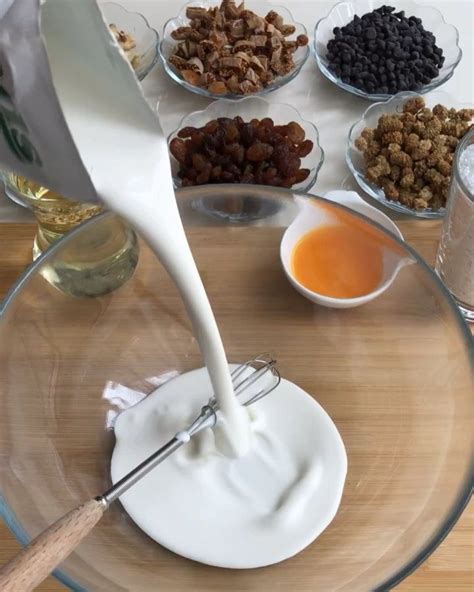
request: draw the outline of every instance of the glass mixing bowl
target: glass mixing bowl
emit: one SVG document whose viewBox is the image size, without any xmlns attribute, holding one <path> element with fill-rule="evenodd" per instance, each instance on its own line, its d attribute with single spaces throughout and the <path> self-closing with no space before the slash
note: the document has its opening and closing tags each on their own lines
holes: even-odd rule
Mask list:
<svg viewBox="0 0 474 592">
<path fill-rule="evenodd" d="M 177 190 L 177 195 L 190 243 L 216 315 L 230 361 L 244 360 L 264 350 L 276 355 L 282 375 L 300 385 L 323 405 L 338 427 L 348 452 L 348 474 L 341 506 L 333 522 L 312 545 L 290 560 L 264 569 L 234 571 L 209 567 L 181 558 L 153 542 L 136 527 L 117 502 L 55 575 L 74 591 L 109 592 L 165 590 L 169 592 L 238 590 L 359 591 L 390 589 L 427 557 L 453 526 L 469 497 L 472 478 L 473 354 L 471 337 L 456 307 L 440 280 L 412 249 L 387 233 L 407 262 L 381 297 L 359 308 L 341 310 L 318 307 L 299 295 L 286 280 L 279 258 L 280 237 L 298 212 L 297 199 L 310 199 L 330 209 L 343 207 L 317 198 L 266 187 L 220 185 Z M 68 510 L 108 488 L 114 417 L 134 400 L 129 391 L 113 388 L 118 383 L 145 395 L 172 375 L 203 364 L 184 307 L 169 277 L 145 245 L 134 277 L 116 292 L 96 299 L 77 299 L 57 290 L 42 278 L 58 259 L 66 258 L 86 229 L 98 223 L 99 215 L 55 245 L 25 272 L 0 307 L 0 512 L 23 544 Z M 226 216 L 240 207 L 241 217 Z"/>
</svg>

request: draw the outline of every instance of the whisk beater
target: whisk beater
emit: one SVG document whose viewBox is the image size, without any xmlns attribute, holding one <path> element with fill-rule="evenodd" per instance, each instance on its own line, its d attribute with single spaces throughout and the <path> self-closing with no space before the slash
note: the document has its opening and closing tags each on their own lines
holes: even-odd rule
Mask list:
<svg viewBox="0 0 474 592">
<path fill-rule="evenodd" d="M 111 487 L 108 491 L 76 508 L 58 520 L 37 537 L 14 558 L 0 570 L 0 591 L 5 592 L 15 592 L 34 589 L 58 565 L 67 557 L 99 521 L 107 507 L 171 454 L 186 443 L 196 434 L 206 428 L 213 428 L 218 420 L 219 409 L 215 398 L 211 398 L 207 404 L 203 406 L 199 415 L 188 427 L 178 433 L 167 443 Z M 281 379 L 274 360 L 267 354 L 263 354 L 235 368 L 231 374 L 235 394 L 243 406 L 248 406 L 263 398 L 277 387 Z"/>
<path fill-rule="evenodd" d="M 213 428 L 217 421 L 218 406 L 215 398 L 211 398 L 207 404 L 203 406 L 199 415 L 188 427 L 178 433 L 167 443 L 118 481 L 106 492 L 95 499 L 100 502 L 106 507 L 127 491 L 130 487 L 147 474 L 154 468 L 199 432 L 206 428 Z M 240 365 L 231 372 L 231 376 L 235 394 L 243 406 L 248 406 L 258 401 L 275 389 L 282 380 L 276 366 L 276 361 L 267 354 L 262 354 Z"/>
</svg>

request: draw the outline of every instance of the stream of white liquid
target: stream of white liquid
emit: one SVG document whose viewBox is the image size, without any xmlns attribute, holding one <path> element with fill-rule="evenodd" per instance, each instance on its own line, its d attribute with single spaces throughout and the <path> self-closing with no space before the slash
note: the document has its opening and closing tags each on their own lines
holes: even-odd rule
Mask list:
<svg viewBox="0 0 474 592">
<path fill-rule="evenodd" d="M 110 64 L 95 66 L 94 60 L 105 61 L 104 45 L 99 36 L 90 35 L 85 45 L 80 35 L 70 35 L 70 21 L 55 20 L 63 0 L 49 0 L 44 9 L 43 29 L 56 91 L 69 129 L 98 195 L 108 207 L 129 221 L 145 239 L 173 279 L 183 299 L 207 367 L 179 377 L 119 416 L 116 426 L 117 443 L 112 460 L 112 480 L 117 480 L 191 421 L 213 392 L 221 412 L 215 430 L 206 430 L 120 498 L 135 522 L 156 540 L 187 557 L 215 565 L 240 568 L 267 565 L 289 557 L 309 544 L 330 522 L 340 502 L 347 464 L 343 442 L 330 418 L 311 397 L 287 381 L 248 412 L 235 397 L 222 341 L 182 226 L 173 189 L 167 144 L 158 122 L 116 62 L 116 47 L 110 47 Z M 75 30 L 81 31 L 80 10 L 74 21 Z M 98 23 L 86 21 L 92 29 Z"/>
<path fill-rule="evenodd" d="M 214 394 L 222 411 L 222 421 L 219 422 L 217 444 L 221 452 L 229 456 L 242 456 L 248 451 L 250 444 L 250 424 L 246 412 L 235 398 L 224 349 L 214 316 L 187 241 L 177 207 L 172 180 L 167 143 L 157 118 L 153 117 L 127 82 L 122 80 L 119 101 L 117 85 L 112 82 L 117 69 L 108 69 L 111 84 L 104 84 L 104 70 L 94 67 L 88 60 L 85 50 L 102 57 L 103 47 L 99 43 L 96 52 L 93 45 L 98 39 L 91 36 L 88 48 L 74 46 L 78 37 L 67 35 L 68 28 L 55 20 L 57 0 L 51 0 L 44 6 L 44 33 L 47 40 L 48 55 L 57 93 L 69 128 L 98 194 L 105 204 L 128 221 L 148 243 L 173 279 L 183 299 L 210 375 Z"/>
</svg>

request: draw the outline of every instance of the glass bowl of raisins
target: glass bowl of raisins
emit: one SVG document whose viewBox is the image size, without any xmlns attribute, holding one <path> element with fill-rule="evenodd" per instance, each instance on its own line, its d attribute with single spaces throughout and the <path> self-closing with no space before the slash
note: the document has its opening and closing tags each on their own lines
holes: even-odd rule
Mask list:
<svg viewBox="0 0 474 592">
<path fill-rule="evenodd" d="M 451 78 L 462 57 L 462 51 L 459 45 L 459 33 L 455 26 L 448 24 L 439 9 L 426 5 L 421 5 L 411 0 L 397 2 L 397 8 L 374 5 L 371 0 L 343 0 L 333 6 L 328 15 L 317 22 L 314 33 L 313 52 L 320 71 L 329 80 L 347 92 L 372 101 L 384 101 L 400 92 L 412 91 L 424 94 L 438 87 Z"/>
<path fill-rule="evenodd" d="M 213 102 L 205 110 L 192 112 L 184 117 L 179 127 L 168 137 L 173 177 L 176 187 L 208 184 L 231 183 L 266 185 L 307 192 L 313 187 L 324 160 L 324 152 L 319 142 L 319 131 L 313 123 L 303 119 L 298 111 L 291 105 L 271 102 L 259 97 L 247 97 L 236 101 L 220 100 Z"/>
</svg>

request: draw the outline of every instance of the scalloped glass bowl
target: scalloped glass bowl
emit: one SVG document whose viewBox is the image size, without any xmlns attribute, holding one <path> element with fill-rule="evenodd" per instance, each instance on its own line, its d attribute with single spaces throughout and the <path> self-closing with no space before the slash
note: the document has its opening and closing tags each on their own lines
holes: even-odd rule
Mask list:
<svg viewBox="0 0 474 592">
<path fill-rule="evenodd" d="M 211 185 L 177 190 L 176 196 L 190 243 L 216 315 L 230 361 L 238 362 L 271 347 L 283 376 L 310 392 L 332 417 L 344 441 L 348 457 L 348 473 L 340 508 L 331 525 L 304 552 L 279 564 L 255 570 L 225 570 L 183 559 L 157 544 L 136 527 L 120 505 L 115 503 L 55 574 L 69 587 L 79 592 L 200 592 L 243 591 L 348 592 L 392 589 L 442 541 L 469 499 L 472 480 L 473 357 L 471 336 L 457 308 L 436 274 L 405 244 L 392 234 L 386 234 L 412 262 L 401 270 L 381 297 L 359 308 L 337 310 L 312 305 L 287 282 L 278 254 L 282 234 L 299 212 L 298 202 L 307 199 L 317 207 L 341 211 L 341 205 L 319 198 L 261 186 Z M 109 463 L 115 437 L 111 428 L 115 415 L 171 376 L 201 366 L 202 360 L 183 304 L 166 271 L 143 242 L 136 274 L 119 290 L 101 298 L 76 299 L 54 288 L 41 277 L 56 263 L 70 257 L 88 232 L 110 214 L 105 213 L 72 232 L 35 262 L 17 282 L 0 307 L 0 513 L 23 544 L 70 509 L 110 487 Z M 193 208 L 195 200 L 218 198 L 232 203 L 236 197 L 272 205 L 266 218 L 238 225 L 208 217 Z M 115 388 L 118 382 L 135 392 Z"/>
<path fill-rule="evenodd" d="M 136 48 L 134 51 L 139 58 L 139 66 L 134 70 L 138 79 L 142 81 L 152 69 L 158 60 L 159 34 L 149 25 L 147 20 L 141 13 L 130 11 L 119 4 L 114 2 L 108 2 L 100 4 L 100 8 L 108 24 L 115 24 L 119 30 L 122 30 L 132 35 L 136 43 Z"/>
<path fill-rule="evenodd" d="M 429 209 L 418 211 L 410 208 L 398 202 L 387 199 L 383 189 L 368 181 L 364 174 L 364 161 L 361 151 L 356 148 L 355 142 L 365 127 L 376 127 L 379 117 L 385 113 L 401 112 L 403 105 L 408 98 L 419 96 L 419 93 L 407 92 L 397 94 L 387 101 L 379 102 L 369 106 L 358 121 L 351 126 L 348 138 L 346 152 L 346 162 L 357 183 L 364 191 L 387 207 L 398 212 L 419 218 L 432 219 L 442 218 L 445 214 L 445 207 L 438 210 Z M 435 91 L 424 97 L 427 106 L 431 108 L 439 103 L 451 108 L 459 109 L 471 106 L 458 103 L 454 98 L 444 91 Z"/>
<path fill-rule="evenodd" d="M 343 90 L 371 101 L 382 101 L 391 98 L 392 94 L 367 93 L 344 82 L 328 69 L 328 63 L 325 57 L 327 42 L 334 37 L 333 32 L 334 27 L 342 27 L 352 20 L 356 14 L 361 16 L 379 6 L 383 3 L 376 4 L 371 0 L 354 0 L 340 2 L 334 5 L 327 16 L 318 21 L 315 28 L 313 49 L 317 64 L 323 75 Z M 424 28 L 434 33 L 437 45 L 443 49 L 445 61 L 437 77 L 417 92 L 419 94 L 424 94 L 438 87 L 451 78 L 462 57 L 462 51 L 459 45 L 459 34 L 457 28 L 446 22 L 441 12 L 436 8 L 411 1 L 396 2 L 397 11 L 404 10 L 408 16 L 415 16 L 422 19 Z"/>
<path fill-rule="evenodd" d="M 168 138 L 168 145 L 181 129 L 188 126 L 195 127 L 202 127 L 209 121 L 221 117 L 231 118 L 241 116 L 247 122 L 254 118 L 261 119 L 269 116 L 278 125 L 283 125 L 293 121 L 297 122 L 304 130 L 306 134 L 306 139 L 313 141 L 314 147 L 310 154 L 302 159 L 301 167 L 310 169 L 310 173 L 307 179 L 301 183 L 293 186 L 292 191 L 309 191 L 314 185 L 324 161 L 324 152 L 319 142 L 319 133 L 315 124 L 302 118 L 298 110 L 290 105 L 281 103 L 271 102 L 259 97 L 251 96 L 232 101 L 226 100 L 213 101 L 206 109 L 190 113 L 183 118 L 179 126 Z M 174 183 L 176 187 L 181 187 L 181 180 L 177 175 L 179 164 L 171 154 L 171 165 Z"/>
<path fill-rule="evenodd" d="M 210 8 L 220 4 L 220 0 L 208 1 L 191 1 L 183 7 L 176 18 L 168 20 L 164 27 L 161 41 L 159 45 L 159 53 L 164 69 L 171 79 L 181 86 L 194 93 L 207 98 L 237 100 L 244 96 L 232 93 L 220 94 L 212 93 L 206 89 L 198 87 L 187 82 L 183 79 L 175 67 L 170 64 L 168 60 L 178 42 L 171 37 L 171 33 L 179 27 L 188 25 L 189 20 L 186 16 L 186 7 L 191 6 Z M 277 77 L 274 82 L 258 92 L 252 94 L 252 96 L 261 96 L 285 86 L 299 74 L 310 53 L 309 43 L 306 47 L 299 47 L 293 55 L 295 68 L 285 76 Z M 307 35 L 306 27 L 302 24 L 295 22 L 292 15 L 288 9 L 282 6 L 264 3 L 252 2 L 246 2 L 246 8 L 253 11 L 260 16 L 265 16 L 270 10 L 274 10 L 284 18 L 285 24 L 293 24 L 297 30 L 289 39 L 294 39 L 298 35 L 302 34 Z"/>
</svg>

